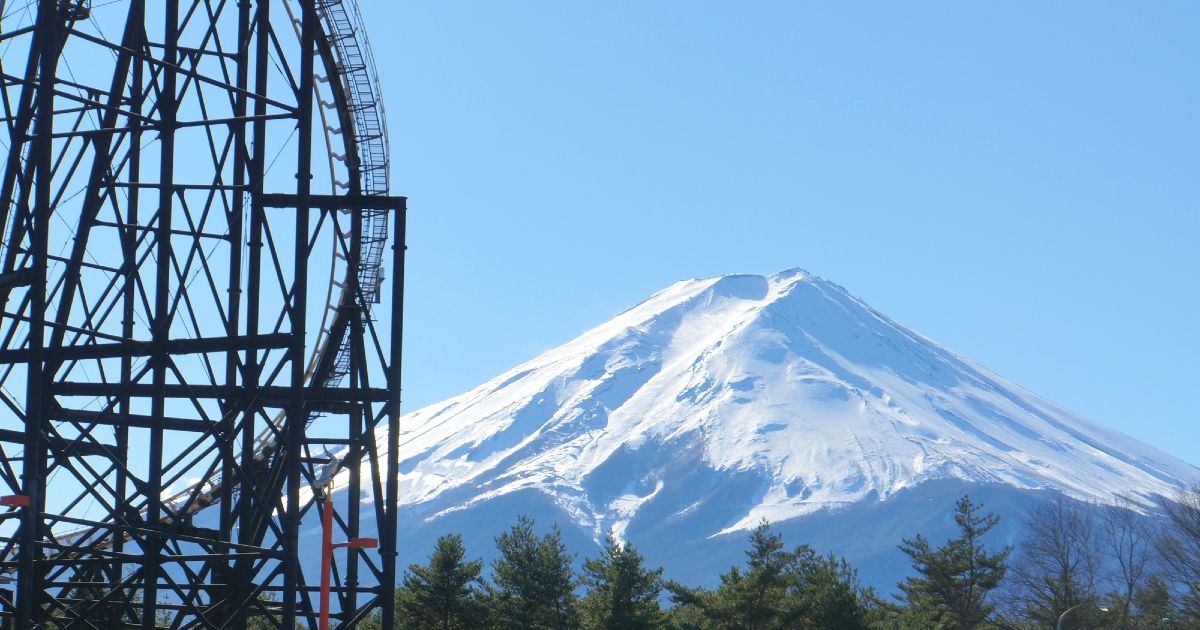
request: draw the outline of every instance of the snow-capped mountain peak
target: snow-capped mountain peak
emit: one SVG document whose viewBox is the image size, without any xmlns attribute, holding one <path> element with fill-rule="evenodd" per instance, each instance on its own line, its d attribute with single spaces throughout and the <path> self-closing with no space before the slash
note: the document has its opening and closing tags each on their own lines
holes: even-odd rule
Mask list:
<svg viewBox="0 0 1200 630">
<path fill-rule="evenodd" d="M 640 514 L 668 520 L 715 508 L 710 535 L 749 528 L 764 518 L 778 521 L 866 500 L 881 501 L 904 488 L 940 478 L 1058 491 L 1079 499 L 1112 503 L 1119 495 L 1147 501 L 1197 477 L 1194 468 L 1118 432 L 1101 427 L 1024 390 L 878 313 L 842 288 L 797 268 L 770 276 L 736 275 L 678 282 L 605 323 L 461 395 L 403 416 L 401 439 L 401 502 L 433 518 L 520 491 L 541 492 L 587 530 L 621 534 Z"/>
</svg>

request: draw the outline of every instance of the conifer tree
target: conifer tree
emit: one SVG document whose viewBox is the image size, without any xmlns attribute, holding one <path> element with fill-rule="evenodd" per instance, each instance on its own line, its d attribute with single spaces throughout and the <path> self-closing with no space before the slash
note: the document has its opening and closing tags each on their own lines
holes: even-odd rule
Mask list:
<svg viewBox="0 0 1200 630">
<path fill-rule="evenodd" d="M 719 593 L 722 607 L 736 618 L 742 620 L 749 628 L 768 628 L 782 615 L 788 582 L 787 570 L 795 556 L 785 551 L 781 535 L 770 531 L 770 525 L 764 521 L 751 533 L 746 573 L 742 574 L 735 568 L 727 576 L 722 576 L 723 588 Z"/>
<path fill-rule="evenodd" d="M 426 566 L 410 564 L 403 578 L 403 585 L 396 593 L 396 609 L 399 628 L 415 630 L 463 630 L 481 627 L 485 616 L 479 588 L 482 584 L 480 577 L 483 564 L 480 560 L 464 561 L 465 551 L 460 534 L 450 534 L 439 538 Z"/>
<path fill-rule="evenodd" d="M 795 556 L 785 551 L 781 536 L 771 531 L 770 524 L 764 521 L 753 530 L 750 537 L 750 547 L 747 551 L 747 566 L 745 571 L 736 566 L 720 576 L 721 584 L 715 591 L 689 587 L 673 582 L 668 584 L 674 602 L 680 606 L 695 609 L 710 627 L 756 630 L 776 627 L 783 613 L 788 583 L 786 572 Z"/>
<path fill-rule="evenodd" d="M 785 551 L 781 535 L 771 532 L 769 524 L 764 522 L 751 533 L 746 569 L 735 567 L 721 576 L 721 585 L 715 590 L 688 587 L 672 582 L 667 585 L 677 606 L 669 615 L 676 627 L 762 630 L 778 628 L 854 630 L 867 627 L 867 604 L 870 594 L 859 587 L 855 573 L 845 561 L 833 556 L 820 556 L 807 546 L 802 546 L 793 551 Z"/>
<path fill-rule="evenodd" d="M 899 599 L 910 607 L 928 611 L 945 630 L 964 630 L 978 627 L 988 619 L 995 607 L 988 600 L 989 593 L 999 585 L 1006 571 L 1006 560 L 1011 549 L 1005 548 L 996 553 L 989 553 L 983 544 L 982 537 L 998 523 L 999 517 L 991 514 L 980 515 L 981 505 L 973 503 L 966 495 L 956 503 L 955 521 L 960 531 L 959 536 L 936 548 L 921 535 L 903 541 L 899 548 L 909 556 L 918 575 L 909 577 L 899 585 L 902 593 Z"/>
<path fill-rule="evenodd" d="M 581 582 L 588 587 L 588 593 L 581 603 L 580 609 L 584 628 L 602 630 L 635 630 L 661 628 L 664 618 L 658 600 L 663 586 L 662 569 L 649 570 L 644 567 L 644 558 L 629 543 L 619 543 L 610 535 L 606 539 L 600 558 L 585 561 Z"/>
<path fill-rule="evenodd" d="M 1136 612 L 1133 628 L 1148 630 L 1162 628 L 1177 627 L 1173 620 L 1176 616 L 1171 599 L 1170 587 L 1159 576 L 1151 576 L 1134 596 L 1133 601 Z"/>
<path fill-rule="evenodd" d="M 557 526 L 539 539 L 534 532 L 534 521 L 523 515 L 510 530 L 498 536 L 496 542 L 500 556 L 492 564 L 494 586 L 489 588 L 488 597 L 494 622 L 498 628 L 530 630 L 559 630 L 575 627 L 577 614 L 574 592 L 575 583 L 572 567 L 572 557 L 567 551 Z"/>
<path fill-rule="evenodd" d="M 832 555 L 819 555 L 809 547 L 803 546 L 795 551 L 793 588 L 795 593 L 786 604 L 783 619 L 789 628 L 835 628 L 850 630 L 868 627 L 869 602 L 874 599 L 873 593 L 860 587 L 856 572 L 845 559 Z"/>
</svg>

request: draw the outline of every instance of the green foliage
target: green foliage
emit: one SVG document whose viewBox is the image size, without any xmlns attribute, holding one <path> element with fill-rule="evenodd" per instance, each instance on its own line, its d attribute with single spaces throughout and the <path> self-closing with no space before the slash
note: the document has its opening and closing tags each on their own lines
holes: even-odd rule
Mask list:
<svg viewBox="0 0 1200 630">
<path fill-rule="evenodd" d="M 485 609 L 482 603 L 481 581 L 482 560 L 464 561 L 465 552 L 460 535 L 452 534 L 439 538 L 426 566 L 411 564 L 403 577 L 403 585 L 396 593 L 396 611 L 399 628 L 407 630 L 463 630 L 480 627 L 485 619 Z"/>
<path fill-rule="evenodd" d="M 734 567 L 721 576 L 721 585 L 715 590 L 692 588 L 674 582 L 667 584 L 677 608 L 672 611 L 671 620 L 678 628 L 756 630 L 772 628 L 837 628 L 849 630 L 867 627 L 869 594 L 860 588 L 855 572 L 845 561 L 834 556 L 821 556 L 805 545 L 793 551 L 785 551 L 780 534 L 771 532 L 769 524 L 764 522 L 751 533 L 746 568 Z"/>
<path fill-rule="evenodd" d="M 533 521 L 525 517 L 495 539 L 499 556 L 492 564 L 491 585 L 482 580 L 482 562 L 466 560 L 460 536 L 443 536 L 426 565 L 411 565 L 396 596 L 398 628 L 509 630 L 621 629 L 722 630 L 1000 630 L 1051 630 L 1064 609 L 1049 605 L 1037 619 L 1029 615 L 1029 593 L 1021 591 L 1020 577 L 1032 579 L 1052 592 L 1064 583 L 1076 594 L 1090 594 L 1067 618 L 1063 627 L 1102 630 L 1153 630 L 1200 627 L 1187 605 L 1191 590 L 1177 578 L 1181 562 L 1200 562 L 1200 557 L 1179 557 L 1174 565 L 1160 555 L 1162 549 L 1182 553 L 1189 548 L 1176 540 L 1189 534 L 1177 525 L 1157 551 L 1146 542 L 1154 533 L 1121 514 L 1110 514 L 1108 530 L 1092 530 L 1090 524 L 1051 502 L 1030 518 L 1017 560 L 1027 564 L 1008 572 L 1008 547 L 991 553 L 983 540 L 999 521 L 965 496 L 954 505 L 958 536 L 937 547 L 919 534 L 899 545 L 911 560 L 916 573 L 898 585 L 902 595 L 887 603 L 860 585 L 855 570 L 840 556 L 819 554 L 805 544 L 790 550 L 765 521 L 751 532 L 744 565 L 732 567 L 712 590 L 663 581 L 661 569 L 647 569 L 639 551 L 608 537 L 599 556 L 586 561 L 578 583 L 558 528 L 537 536 Z M 1010 609 L 997 614 L 992 599 L 1007 572 Z M 1096 573 L 1092 556 L 1107 554 L 1116 567 Z M 675 605 L 663 612 L 658 603 L 664 585 Z M 361 630 L 381 630 L 378 614 L 358 625 Z M 1110 594 L 1097 598 L 1093 584 L 1106 588 Z M 576 587 L 587 588 L 583 600 L 576 602 Z M 1153 572 L 1164 563 L 1168 570 L 1159 576 Z M 1154 561 L 1139 554 L 1156 551 Z"/>
<path fill-rule="evenodd" d="M 909 556 L 918 575 L 909 577 L 899 585 L 902 594 L 899 599 L 912 610 L 905 614 L 936 624 L 930 627 L 950 630 L 962 630 L 979 627 L 987 621 L 994 608 L 988 596 L 999 585 L 1005 574 L 1009 548 L 990 554 L 983 544 L 982 537 L 1000 521 L 997 515 L 979 515 L 982 506 L 973 503 L 966 495 L 956 503 L 955 519 L 960 535 L 935 548 L 921 535 L 903 541 L 899 548 Z"/>
<path fill-rule="evenodd" d="M 797 559 L 793 566 L 795 580 L 792 586 L 795 594 L 790 603 L 786 617 L 793 627 L 808 628 L 866 628 L 873 594 L 862 589 L 859 585 L 856 572 L 845 559 L 832 554 L 820 556 L 805 545 L 796 551 Z"/>
<path fill-rule="evenodd" d="M 698 588 L 690 588 L 674 582 L 667 584 L 676 605 L 694 608 L 704 623 L 703 628 L 730 628 L 763 629 L 772 627 L 782 619 L 787 583 L 785 572 L 793 556 L 785 551 L 780 534 L 771 532 L 769 524 L 763 522 L 751 533 L 746 570 L 734 567 L 720 577 L 721 585 L 714 591 Z"/>
<path fill-rule="evenodd" d="M 942 615 L 930 602 L 924 602 L 900 606 L 881 602 L 872 616 L 870 627 L 874 630 L 942 630 L 946 627 L 942 620 Z"/>
<path fill-rule="evenodd" d="M 585 561 L 581 582 L 589 588 L 580 606 L 583 628 L 602 630 L 641 630 L 661 627 L 665 618 L 658 601 L 663 586 L 662 569 L 649 570 L 644 567 L 644 558 L 631 545 L 618 543 L 610 535 L 606 540 L 600 557 Z"/>
<path fill-rule="evenodd" d="M 703 630 L 711 627 L 703 613 L 700 609 L 694 606 L 686 605 L 675 605 L 668 610 L 666 614 L 667 621 L 665 627 L 675 630 Z"/>
<path fill-rule="evenodd" d="M 1176 616 L 1173 605 L 1170 589 L 1166 582 L 1157 576 L 1153 576 L 1134 594 L 1133 603 L 1135 612 L 1133 627 L 1138 630 L 1153 630 L 1177 627 L 1172 621 Z"/>
<path fill-rule="evenodd" d="M 246 630 L 276 630 L 279 626 L 279 621 L 277 620 L 273 621 L 261 615 L 256 615 L 248 618 L 245 625 Z"/>
<path fill-rule="evenodd" d="M 517 630 L 558 630 L 577 627 L 577 616 L 572 556 L 568 554 L 557 526 L 539 539 L 534 532 L 534 522 L 523 515 L 510 530 L 497 537 L 496 542 L 500 556 L 492 564 L 493 584 L 487 591 L 495 628 Z"/>
<path fill-rule="evenodd" d="M 261 607 L 257 612 L 246 618 L 245 625 L 245 630 L 275 630 L 281 627 L 281 622 L 280 615 L 273 611 L 278 611 L 280 607 L 277 598 L 271 595 L 263 594 L 259 594 L 258 601 Z"/>
</svg>

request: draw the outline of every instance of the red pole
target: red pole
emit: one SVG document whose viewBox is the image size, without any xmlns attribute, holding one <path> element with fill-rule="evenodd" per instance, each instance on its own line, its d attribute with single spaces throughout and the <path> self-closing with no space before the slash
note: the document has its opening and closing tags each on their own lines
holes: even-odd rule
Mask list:
<svg viewBox="0 0 1200 630">
<path fill-rule="evenodd" d="M 329 630 L 330 582 L 331 559 L 333 550 L 332 537 L 333 516 L 334 510 L 333 501 L 328 496 L 322 501 L 323 505 L 322 523 L 323 527 L 322 534 L 321 576 L 320 597 L 320 607 L 319 630 Z"/>
</svg>

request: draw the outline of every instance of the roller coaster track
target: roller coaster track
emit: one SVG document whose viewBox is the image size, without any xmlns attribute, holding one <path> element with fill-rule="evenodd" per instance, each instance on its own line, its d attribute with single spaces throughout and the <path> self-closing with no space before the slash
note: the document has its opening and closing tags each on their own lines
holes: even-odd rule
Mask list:
<svg viewBox="0 0 1200 630">
<path fill-rule="evenodd" d="M 318 47 L 332 76 L 317 78 L 331 85 L 334 101 L 321 103 L 322 107 L 339 114 L 338 127 L 325 126 L 326 134 L 341 134 L 347 155 L 330 154 L 330 158 L 346 162 L 351 181 L 334 183 L 354 194 L 385 197 L 389 190 L 389 147 L 384 109 L 374 57 L 366 39 L 360 36 L 365 30 L 356 0 L 322 0 L 317 6 L 322 25 L 322 35 L 317 38 Z M 360 217 L 362 236 L 360 240 L 358 269 L 353 282 L 350 277 L 331 284 L 341 288 L 340 294 L 328 306 L 333 319 L 327 319 L 308 371 L 310 383 L 324 387 L 336 386 L 346 377 L 350 366 L 350 337 L 347 326 L 350 317 L 360 311 L 364 317 L 371 317 L 371 304 L 378 303 L 384 248 L 388 239 L 389 210 L 365 207 Z M 223 491 L 224 480 L 213 478 L 192 485 L 172 495 L 167 503 L 178 504 L 183 514 L 195 514 L 210 506 Z M 266 428 L 257 438 L 257 451 L 264 462 L 276 449 L 275 432 Z M 290 12 L 294 27 L 299 28 L 299 20 Z M 85 532 L 77 531 L 64 536 L 74 538 Z"/>
<path fill-rule="evenodd" d="M 373 54 L 367 41 L 358 35 L 365 30 L 362 18 L 355 0 L 325 0 L 318 5 L 326 36 L 322 42 L 322 50 L 329 50 L 335 58 L 330 66 L 334 71 L 334 94 L 344 100 L 344 104 L 335 105 L 336 111 L 348 114 L 353 120 L 352 131 L 344 128 L 348 121 L 343 121 L 344 146 L 353 148 L 355 155 L 347 156 L 351 172 L 357 175 L 357 181 L 348 183 L 352 188 L 357 183 L 362 189 L 358 193 L 370 196 L 387 195 L 389 190 L 389 148 L 384 108 Z M 369 317 L 371 303 L 377 303 L 384 247 L 388 237 L 388 211 L 369 208 L 362 213 L 362 234 L 357 284 L 362 296 L 367 297 L 361 304 Z M 323 384 L 338 384 L 348 371 L 348 337 L 343 337 L 338 346 L 337 359 Z"/>
<path fill-rule="evenodd" d="M 382 544 L 379 562 L 360 552 L 347 555 L 340 619 L 352 625 L 382 603 L 386 621 L 395 571 L 395 485 L 404 199 L 390 196 L 388 133 L 375 62 L 356 0 L 165 0 L 128 0 L 124 37 L 107 37 L 91 11 L 117 1 L 58 0 L 29 4 L 38 18 L 30 27 L 0 26 L 0 40 L 30 38 L 25 78 L 4 74 L 2 107 L 12 140 L 0 208 L 3 262 L 0 290 L 0 398 L 26 430 L 0 429 L 0 495 L 29 488 L 25 470 L 68 470 L 79 487 L 50 506 L 36 494 L 15 535 L 0 528 L 0 574 L 18 577 L 17 628 L 44 618 L 67 627 L 96 627 L 86 613 L 108 600 L 125 622 L 174 609 L 177 627 L 231 627 L 265 611 L 259 596 L 283 594 L 282 619 L 289 625 L 313 614 L 296 541 L 303 514 L 330 509 L 299 487 L 329 460 L 321 445 L 334 445 L 350 487 L 376 493 L 370 505 Z M 56 65 L 61 73 L 79 39 L 114 56 L 113 76 L 44 80 Z M 191 128 L 207 134 L 207 150 L 193 170 L 172 171 L 175 138 Z M 332 195 L 311 193 L 313 142 L 323 132 Z M 56 257 L 36 242 L 48 232 L 51 216 L 69 231 L 71 256 Z M 292 145 L 300 157 L 294 189 L 269 167 Z M 329 282 L 316 288 L 302 259 L 311 255 L 314 267 L 329 262 Z M 47 393 L 21 398 L 4 389 L 44 379 Z M 129 428 L 143 430 L 152 444 L 149 455 L 131 450 Z M 217 265 L 228 265 L 228 298 L 208 261 L 219 246 Z M 357 536 L 359 518 L 355 507 L 337 525 L 344 536 Z M 137 28 L 165 9 L 167 26 L 151 35 Z M 42 283 L 19 274 L 40 260 L 50 262 Z M 375 326 L 374 307 L 387 300 L 391 331 Z M 160 456 L 165 431 L 180 435 L 168 460 Z M 80 587 L 108 593 L 81 610 Z M 139 216 L 132 191 L 141 186 L 150 211 Z M 169 586 L 181 600 L 172 604 L 154 599 Z M 70 191 L 85 181 L 88 195 L 71 204 Z M 0 626 L 13 615 L 0 592 Z M 162 162 L 139 172 L 142 152 Z M 285 136 L 288 122 L 296 121 L 297 147 Z M 210 283 L 189 297 L 189 286 L 199 277 Z M 213 94 L 229 100 L 210 117 Z M 357 566 L 379 586 L 360 586 Z M 51 493 L 44 471 L 34 493 Z M 26 587 L 32 561 L 45 566 Z M 395 277 L 384 287 L 385 253 Z M 134 458 L 148 459 L 148 472 L 129 466 Z M 89 502 L 105 512 L 99 518 L 87 513 Z M 257 295 L 271 301 L 260 314 Z M 59 132 L 51 142 L 42 127 Z"/>
<path fill-rule="evenodd" d="M 325 133 L 341 135 L 347 155 L 330 154 L 330 158 L 346 162 L 351 180 L 334 182 L 354 194 L 385 197 L 389 189 L 389 150 L 384 110 L 377 72 L 369 43 L 358 35 L 365 30 L 356 0 L 327 0 L 317 4 L 323 31 L 316 41 L 332 77 L 318 77 L 331 85 L 334 102 L 322 102 L 322 106 L 340 115 L 339 127 L 326 126 Z M 350 365 L 350 337 L 346 324 L 357 311 L 370 318 L 372 304 L 378 303 L 379 284 L 382 278 L 383 255 L 389 232 L 389 210 L 368 208 L 362 211 L 358 269 L 354 279 L 346 278 L 332 284 L 342 290 L 328 306 L 333 319 L 327 319 L 308 369 L 309 381 L 314 385 L 329 387 L 338 385 L 347 375 Z M 176 506 L 178 515 L 194 515 L 215 503 L 224 490 L 225 481 L 217 475 L 181 489 L 167 498 L 166 503 Z M 268 428 L 258 434 L 256 449 L 260 462 L 266 462 L 276 450 L 276 432 Z M 59 537 L 64 543 L 84 538 L 92 531 L 89 527 L 60 532 Z M 106 548 L 112 541 L 106 540 L 92 548 Z M 299 20 L 291 13 L 293 24 L 299 29 Z M 313 412 L 310 422 L 320 415 Z"/>
</svg>

